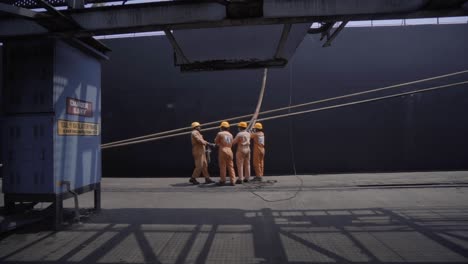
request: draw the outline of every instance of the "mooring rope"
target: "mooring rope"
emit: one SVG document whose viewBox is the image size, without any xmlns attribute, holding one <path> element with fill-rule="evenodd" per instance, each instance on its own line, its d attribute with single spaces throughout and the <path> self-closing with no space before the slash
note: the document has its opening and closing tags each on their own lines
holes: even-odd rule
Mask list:
<svg viewBox="0 0 468 264">
<path fill-rule="evenodd" d="M 424 89 L 414 91 L 406 92 L 385 96 L 368 99 L 347 103 L 340 104 L 331 106 L 318 108 L 309 110 L 301 111 L 285 114 L 268 117 L 259 119 L 259 121 L 272 120 L 280 118 L 294 116 L 309 113 L 339 108 L 342 107 L 367 103 L 372 102 L 393 98 L 408 95 L 427 92 L 447 88 L 464 84 L 468 84 L 468 81 L 459 82 L 445 85 L 436 86 Z"/>
<path fill-rule="evenodd" d="M 431 87 L 429 88 L 395 94 L 368 99 L 351 102 L 324 107 L 301 111 L 278 115 L 262 118 L 258 119 L 258 121 L 264 121 L 277 119 L 287 117 L 322 111 L 344 107 L 348 106 L 361 104 L 373 102 L 392 98 L 419 93 L 423 93 L 437 90 L 444 89 L 464 84 L 468 84 L 468 81 L 461 82 L 453 83 L 450 84 Z M 163 136 L 137 140 L 104 146 L 102 146 L 102 149 L 112 148 L 117 147 L 131 145 L 136 144 L 168 138 L 174 137 L 182 135 L 187 135 L 191 133 L 190 131 L 185 132 L 167 135 Z M 207 131 L 219 129 L 217 125 L 216 127 L 205 128 L 202 130 Z"/>
<path fill-rule="evenodd" d="M 247 130 L 248 131 L 250 131 L 257 120 L 259 114 L 263 99 L 266 85 L 267 75 L 267 68 L 265 68 L 264 71 L 263 77 L 261 90 L 260 93 L 255 111 L 248 125 Z"/>
<path fill-rule="evenodd" d="M 305 103 L 270 110 L 259 112 L 259 115 L 263 115 L 296 108 L 332 101 L 356 96 L 387 90 L 394 89 L 409 85 L 430 81 L 454 76 L 463 74 L 468 73 L 468 70 L 451 73 L 437 76 L 413 81 L 379 88 L 340 96 L 323 99 Z M 173 133 L 191 129 L 191 127 L 185 127 L 181 128 L 165 131 L 146 135 L 112 142 L 106 143 L 101 145 L 102 149 L 109 148 L 114 145 L 119 146 L 124 146 L 128 144 L 122 144 L 135 141 L 142 142 L 148 142 L 146 141 L 140 141 L 146 139 L 161 138 L 169 138 L 167 137 L 158 137 L 165 135 L 170 134 L 169 137 L 181 135 L 186 135 L 191 133 L 190 131 L 188 132 L 172 134 Z M 203 126 L 208 126 L 219 123 L 222 121 L 229 121 L 252 117 L 252 114 L 247 114 L 249 115 L 238 116 L 220 120 L 204 123 Z M 214 130 L 212 129 L 203 129 L 206 130 Z M 260 120 L 266 120 L 265 118 Z M 251 122 L 249 125 L 253 124 Z M 266 75 L 265 73 L 264 79 Z"/>
</svg>

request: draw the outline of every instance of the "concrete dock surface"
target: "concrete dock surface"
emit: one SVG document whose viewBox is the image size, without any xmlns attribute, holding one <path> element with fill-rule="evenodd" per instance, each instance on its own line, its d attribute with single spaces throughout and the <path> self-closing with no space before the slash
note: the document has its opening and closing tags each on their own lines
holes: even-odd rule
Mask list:
<svg viewBox="0 0 468 264">
<path fill-rule="evenodd" d="M 82 218 L 81 222 L 66 226 L 63 231 L 55 232 L 33 225 L 2 234 L 0 238 L 0 263 L 44 263 L 48 264 L 99 263 L 275 263 L 468 263 L 468 171 L 451 172 L 384 173 L 284 176 L 265 176 L 263 182 L 219 187 L 212 184 L 190 185 L 187 178 L 104 178 L 102 182 L 102 212 Z M 92 192 L 79 196 L 80 208 L 91 208 L 93 204 Z M 73 208 L 73 198 L 64 202 L 67 208 Z"/>
</svg>

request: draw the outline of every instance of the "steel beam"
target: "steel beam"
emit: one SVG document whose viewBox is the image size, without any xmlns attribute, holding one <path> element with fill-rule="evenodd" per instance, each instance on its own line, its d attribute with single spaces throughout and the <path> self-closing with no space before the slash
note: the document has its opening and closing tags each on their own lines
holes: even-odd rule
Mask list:
<svg viewBox="0 0 468 264">
<path fill-rule="evenodd" d="M 426 5 L 428 1 L 426 0 L 344 0 L 329 0 L 325 1 L 321 0 L 296 0 L 292 1 L 278 0 L 264 0 L 263 13 L 263 17 L 290 17 L 292 13 L 295 16 L 324 16 L 347 15 L 387 13 L 396 13 L 417 11 Z"/>
<path fill-rule="evenodd" d="M 16 19 L 0 20 L 0 38 L 15 37 L 35 36 L 42 35 L 46 35 L 50 33 L 47 29 L 30 20 L 18 19 L 14 18 Z"/>
<path fill-rule="evenodd" d="M 0 39 L 25 36 L 32 36 L 43 35 L 85 37 L 89 36 L 153 31 L 190 29 L 258 25 L 288 24 L 322 22 L 369 20 L 422 18 L 433 17 L 462 16 L 468 15 L 468 11 L 458 6 L 448 9 L 381 13 L 377 12 L 363 13 L 355 15 L 325 15 L 331 12 L 310 16 L 298 16 L 302 13 L 291 13 L 289 17 L 267 17 L 236 19 L 227 19 L 225 6 L 217 3 L 179 4 L 168 4 L 166 2 L 103 7 L 61 11 L 64 14 L 70 17 L 84 29 L 78 29 L 49 32 L 37 26 L 33 21 L 15 18 L 0 18 Z M 328 1 L 321 1 L 328 4 Z"/>
<path fill-rule="evenodd" d="M 45 18 L 49 17 L 49 16 L 43 13 L 35 12 L 28 9 L 15 6 L 7 4 L 1 3 L 0 4 L 0 13 L 5 13 L 12 14 L 12 15 L 28 19 L 36 19 Z"/>
<path fill-rule="evenodd" d="M 348 22 L 349 21 L 343 21 L 340 25 L 332 34 L 323 45 L 323 47 L 327 47 L 331 46 L 331 43 L 344 28 Z"/>
<path fill-rule="evenodd" d="M 51 5 L 47 2 L 43 0 L 36 0 L 39 5 L 46 9 L 48 13 L 66 23 L 73 28 L 80 29 L 81 29 L 80 25 L 77 23 L 72 19 L 63 14 L 62 12 L 57 10 Z"/>
<path fill-rule="evenodd" d="M 283 28 L 280 40 L 279 40 L 275 55 L 274 56 L 275 59 L 278 59 L 283 57 L 283 51 L 288 38 L 288 36 L 292 26 L 291 24 L 285 24 L 283 27 Z"/>
<path fill-rule="evenodd" d="M 323 24 L 318 28 L 312 28 L 308 30 L 308 33 L 311 34 L 316 34 L 320 33 L 325 34 L 330 31 L 330 30 L 333 26 L 336 23 L 334 22 L 328 22 Z"/>
<path fill-rule="evenodd" d="M 72 13 L 69 15 L 84 28 L 91 31 L 104 29 L 109 30 L 123 28 L 129 28 L 142 27 L 154 25 L 189 24 L 199 22 L 221 21 L 226 18 L 226 10 L 225 6 L 215 3 L 207 3 L 171 5 L 162 5 L 158 3 L 151 3 L 149 4 L 119 6 L 116 8 L 95 8 L 92 10 L 88 9 L 82 10 L 83 12 Z"/>
<path fill-rule="evenodd" d="M 165 34 L 168 39 L 174 50 L 180 58 L 182 58 L 184 64 L 186 64 L 190 63 L 189 59 L 187 58 L 178 44 L 175 38 L 170 30 L 164 30 Z"/>
<path fill-rule="evenodd" d="M 81 39 L 73 38 L 69 38 L 71 39 L 65 39 L 64 41 L 68 43 L 70 45 L 86 53 L 102 60 L 109 60 L 109 58 L 105 53 L 106 49 L 108 52 L 110 49 L 108 48 L 100 42 L 96 40 L 93 41 L 92 45 L 89 45 L 86 43 Z"/>
</svg>

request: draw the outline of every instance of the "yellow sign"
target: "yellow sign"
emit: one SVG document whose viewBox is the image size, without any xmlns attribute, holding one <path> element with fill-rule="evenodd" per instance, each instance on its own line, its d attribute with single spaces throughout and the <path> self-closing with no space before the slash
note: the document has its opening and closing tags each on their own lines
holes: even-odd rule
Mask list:
<svg viewBox="0 0 468 264">
<path fill-rule="evenodd" d="M 95 136 L 99 135 L 99 124 L 84 122 L 71 121 L 63 120 L 58 120 L 58 135 L 65 136 Z"/>
</svg>

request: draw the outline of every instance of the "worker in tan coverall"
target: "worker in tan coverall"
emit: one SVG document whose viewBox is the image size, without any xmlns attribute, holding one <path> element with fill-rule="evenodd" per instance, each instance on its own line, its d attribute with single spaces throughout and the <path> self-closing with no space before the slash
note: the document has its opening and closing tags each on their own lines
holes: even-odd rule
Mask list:
<svg viewBox="0 0 468 264">
<path fill-rule="evenodd" d="M 250 173 L 250 137 L 251 137 L 250 133 L 246 131 L 247 126 L 247 122 L 240 122 L 238 125 L 239 131 L 233 141 L 233 146 L 237 146 L 236 157 L 236 163 L 238 174 L 238 178 L 235 184 L 241 184 L 249 181 Z"/>
<path fill-rule="evenodd" d="M 192 176 L 189 181 L 193 184 L 198 184 L 200 183 L 195 179 L 201 175 L 202 173 L 205 178 L 205 183 L 211 183 L 213 182 L 210 177 L 208 170 L 208 165 L 205 152 L 206 152 L 206 146 L 210 144 L 210 143 L 204 140 L 202 134 L 200 133 L 201 129 L 201 126 L 199 122 L 194 122 L 191 124 L 192 130 L 191 136 L 192 148 L 192 153 L 194 158 L 195 164 L 195 168 L 193 172 Z"/>
<path fill-rule="evenodd" d="M 232 134 L 228 131 L 230 126 L 228 122 L 222 121 L 220 127 L 220 131 L 217 135 L 215 139 L 215 144 L 219 147 L 218 156 L 218 160 L 220 171 L 220 180 L 219 185 L 224 185 L 226 182 L 226 169 L 227 169 L 230 177 L 230 181 L 232 186 L 236 185 L 235 184 L 235 178 L 236 178 L 234 169 L 233 160 L 232 146 L 233 138 Z"/>
<path fill-rule="evenodd" d="M 265 137 L 263 131 L 263 127 L 261 123 L 255 123 L 254 128 L 254 132 L 250 134 L 253 141 L 253 165 L 255 172 L 256 176 L 256 180 L 261 180 L 264 174 L 264 167 L 265 145 Z"/>
</svg>

